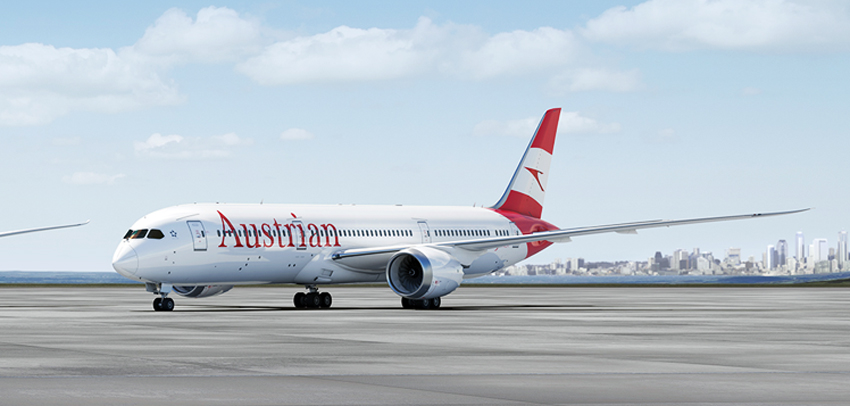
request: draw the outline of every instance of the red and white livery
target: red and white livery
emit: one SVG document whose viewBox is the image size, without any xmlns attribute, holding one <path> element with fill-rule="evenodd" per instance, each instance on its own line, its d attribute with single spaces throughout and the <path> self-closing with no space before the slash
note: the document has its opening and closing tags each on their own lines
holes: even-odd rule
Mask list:
<svg viewBox="0 0 850 406">
<path fill-rule="evenodd" d="M 770 216 L 800 212 L 796 211 L 678 220 L 655 220 L 631 223 L 561 229 L 541 219 L 544 200 L 556 136 L 560 109 L 551 109 L 545 113 L 505 192 L 497 204 L 489 208 L 459 207 L 326 205 L 252 204 L 195 204 L 170 207 L 148 214 L 133 224 L 120 243 L 113 257 L 113 269 L 128 278 L 145 282 L 148 290 L 157 295 L 153 309 L 169 311 L 175 307 L 170 292 L 184 297 L 199 298 L 223 293 L 240 284 L 294 283 L 304 285 L 307 291 L 296 293 L 293 302 L 296 307 L 331 307 L 332 299 L 328 292 L 319 292 L 319 286 L 339 283 L 386 282 L 401 299 L 403 308 L 440 308 L 442 297 L 451 293 L 466 279 L 488 274 L 526 259 L 556 242 L 568 242 L 572 237 L 606 232 L 634 233 L 639 229 Z"/>
</svg>

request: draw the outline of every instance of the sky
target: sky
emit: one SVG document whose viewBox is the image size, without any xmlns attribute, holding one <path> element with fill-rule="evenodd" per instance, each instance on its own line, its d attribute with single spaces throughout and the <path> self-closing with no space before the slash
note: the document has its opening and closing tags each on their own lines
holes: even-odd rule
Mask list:
<svg viewBox="0 0 850 406">
<path fill-rule="evenodd" d="M 830 1 L 706 1 L 652 0 L 643 2 L 591 1 L 409 1 L 234 1 L 214 4 L 192 1 L 102 2 L 18 2 L 5 5 L 0 21 L 0 231 L 92 220 L 84 227 L 0 238 L 0 270 L 111 271 L 111 257 L 125 231 L 139 218 L 163 207 L 196 202 L 490 206 L 500 198 L 540 118 L 548 108 L 563 108 L 542 217 L 561 228 L 635 221 L 729 215 L 813 207 L 809 212 L 784 217 L 640 231 L 640 235 L 591 235 L 546 249 L 526 263 L 547 263 L 557 258 L 582 257 L 589 261 L 645 260 L 657 251 L 700 248 L 722 258 L 731 246 L 759 260 L 767 245 L 785 239 L 793 252 L 795 232 L 836 243 L 838 231 L 850 229 L 848 174 L 850 159 L 850 3 Z"/>
</svg>

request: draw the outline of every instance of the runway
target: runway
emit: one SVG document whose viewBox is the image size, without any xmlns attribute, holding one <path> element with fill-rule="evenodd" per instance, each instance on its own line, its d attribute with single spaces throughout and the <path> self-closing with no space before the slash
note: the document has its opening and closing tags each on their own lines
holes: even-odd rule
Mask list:
<svg viewBox="0 0 850 406">
<path fill-rule="evenodd" d="M 175 312 L 152 312 L 152 295 L 139 288 L 0 288 L 0 405 L 91 405 L 148 405 L 162 403 L 192 405 L 474 405 L 557 404 L 620 405 L 630 404 L 753 405 L 779 404 L 844 405 L 850 402 L 850 290 L 839 288 L 553 288 L 463 287 L 445 299 L 440 311 L 403 310 L 389 288 L 331 288 L 335 307 L 325 310 L 295 310 L 290 303 L 296 288 L 237 288 L 222 296 L 197 300 L 175 297 Z"/>
</svg>

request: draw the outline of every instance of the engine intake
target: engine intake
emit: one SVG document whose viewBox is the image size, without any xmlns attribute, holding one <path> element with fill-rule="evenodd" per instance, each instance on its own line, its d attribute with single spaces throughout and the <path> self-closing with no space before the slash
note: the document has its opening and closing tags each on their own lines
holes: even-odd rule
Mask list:
<svg viewBox="0 0 850 406">
<path fill-rule="evenodd" d="M 196 298 L 201 298 L 213 296 L 225 293 L 233 288 L 233 285 L 201 285 L 199 286 L 173 286 L 172 288 L 175 293 L 183 297 Z"/>
<path fill-rule="evenodd" d="M 449 294 L 459 286 L 463 278 L 463 267 L 456 259 L 444 251 L 427 247 L 405 249 L 395 254 L 390 260 L 387 266 L 387 280 L 392 290 L 400 296 L 414 300 L 435 298 Z"/>
</svg>

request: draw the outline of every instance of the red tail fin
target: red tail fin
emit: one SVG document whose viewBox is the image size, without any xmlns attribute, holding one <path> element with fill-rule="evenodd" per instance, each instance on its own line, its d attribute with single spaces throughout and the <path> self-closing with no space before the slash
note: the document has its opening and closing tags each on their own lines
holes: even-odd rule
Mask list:
<svg viewBox="0 0 850 406">
<path fill-rule="evenodd" d="M 518 166 L 508 187 L 499 202 L 491 208 L 510 211 L 539 219 L 541 217 L 546 186 L 556 135 L 560 111 L 560 108 L 552 108 L 545 113 Z"/>
</svg>

